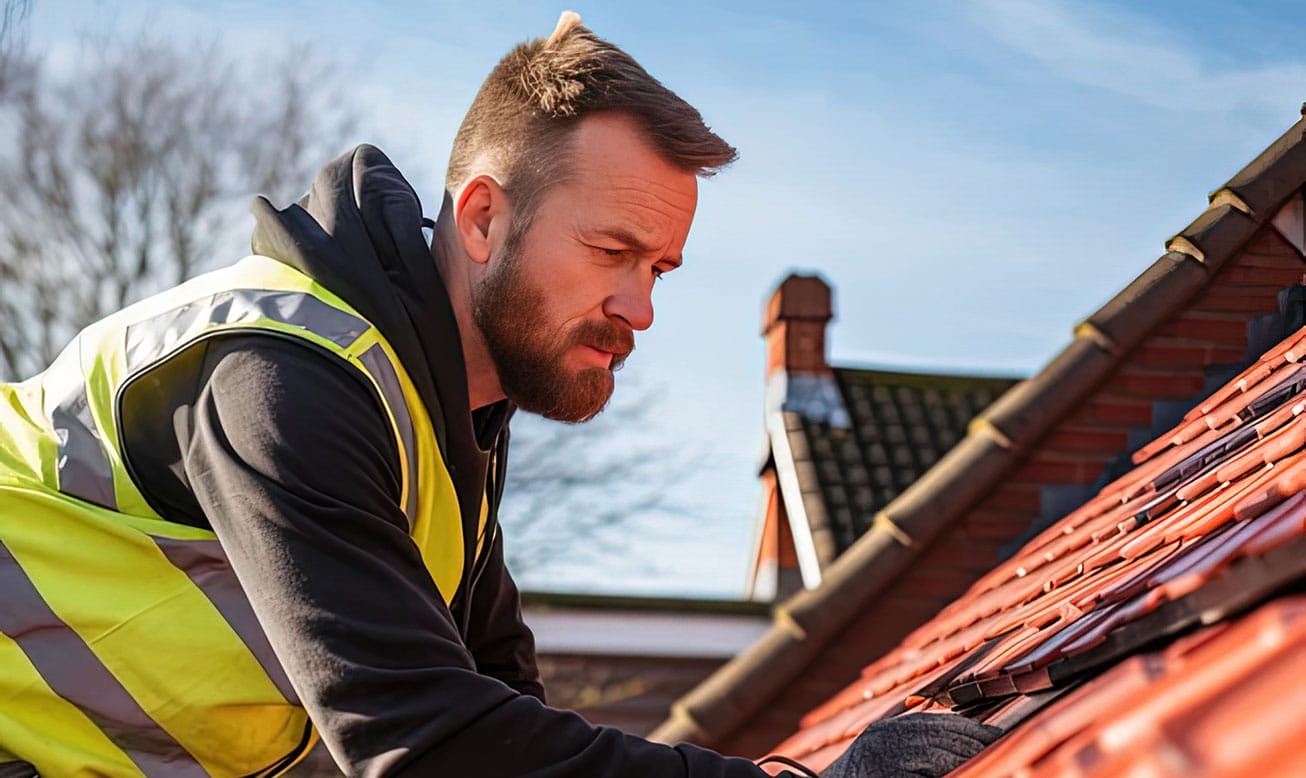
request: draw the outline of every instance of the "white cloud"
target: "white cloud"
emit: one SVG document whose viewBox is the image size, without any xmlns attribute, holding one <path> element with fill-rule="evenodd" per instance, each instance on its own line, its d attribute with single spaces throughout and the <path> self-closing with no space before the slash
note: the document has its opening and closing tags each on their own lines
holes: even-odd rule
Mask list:
<svg viewBox="0 0 1306 778">
<path fill-rule="evenodd" d="M 1301 95 L 1302 84 L 1306 83 L 1306 66 L 1294 63 L 1240 69 L 1213 66 L 1197 47 L 1156 26 L 1140 16 L 1051 0 L 981 0 L 971 5 L 973 22 L 1014 52 L 1035 60 L 1061 79 L 1119 94 L 1158 108 L 1196 112 L 1227 111 L 1232 108 L 1279 111 Z"/>
</svg>

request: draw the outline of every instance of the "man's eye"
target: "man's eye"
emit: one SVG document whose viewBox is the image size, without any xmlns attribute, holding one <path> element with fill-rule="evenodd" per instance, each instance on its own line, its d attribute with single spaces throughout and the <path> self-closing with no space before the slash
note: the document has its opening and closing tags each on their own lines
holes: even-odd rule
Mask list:
<svg viewBox="0 0 1306 778">
<path fill-rule="evenodd" d="M 599 248 L 606 255 L 612 257 L 619 257 L 627 254 L 625 249 Z"/>
</svg>

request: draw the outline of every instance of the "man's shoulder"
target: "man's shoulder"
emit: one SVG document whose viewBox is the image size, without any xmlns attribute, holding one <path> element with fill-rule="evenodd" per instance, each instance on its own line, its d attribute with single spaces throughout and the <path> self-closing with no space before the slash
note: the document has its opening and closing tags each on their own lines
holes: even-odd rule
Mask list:
<svg viewBox="0 0 1306 778">
<path fill-rule="evenodd" d="M 354 406 L 359 401 L 376 404 L 375 393 L 362 373 L 350 366 L 344 358 L 306 342 L 270 333 L 242 332 L 212 339 L 205 345 L 199 368 L 199 388 L 217 392 L 227 397 L 239 396 L 250 403 L 266 406 L 284 406 L 287 411 L 317 409 L 338 403 Z"/>
</svg>

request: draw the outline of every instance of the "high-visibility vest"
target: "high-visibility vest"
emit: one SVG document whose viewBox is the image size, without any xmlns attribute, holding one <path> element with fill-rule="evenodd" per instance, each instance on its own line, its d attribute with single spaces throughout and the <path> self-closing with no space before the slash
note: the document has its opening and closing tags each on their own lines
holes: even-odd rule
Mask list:
<svg viewBox="0 0 1306 778">
<path fill-rule="evenodd" d="M 457 498 L 426 409 L 402 365 L 379 331 L 334 294 L 295 269 L 267 257 L 254 256 L 135 304 L 83 330 L 44 373 L 21 383 L 0 385 L 0 762 L 26 760 L 48 776 L 258 776 L 283 773 L 314 746 L 316 735 L 212 532 L 165 520 L 148 505 L 123 456 L 120 403 L 123 391 L 202 340 L 234 332 L 258 332 L 302 342 L 345 361 L 374 388 L 394 433 L 402 471 L 401 499 L 411 535 L 439 592 L 449 602 L 463 579 L 464 539 Z"/>
</svg>

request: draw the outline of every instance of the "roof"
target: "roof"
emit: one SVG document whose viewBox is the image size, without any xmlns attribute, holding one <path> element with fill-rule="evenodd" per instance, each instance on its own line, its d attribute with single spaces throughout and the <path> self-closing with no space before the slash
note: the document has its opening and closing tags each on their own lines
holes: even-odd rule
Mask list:
<svg viewBox="0 0 1306 778">
<path fill-rule="evenodd" d="M 970 421 L 1017 382 L 1016 378 L 919 373 L 835 366 L 834 376 L 849 421 L 845 428 L 795 413 L 785 420 L 801 491 L 818 492 L 834 542 L 836 556 L 847 550 L 855 540 L 871 528 L 875 515 L 921 476 L 965 436 Z"/>
<path fill-rule="evenodd" d="M 659 724 L 671 704 L 763 633 L 769 621 L 769 607 L 762 603 L 706 599 L 641 597 L 547 592 L 522 592 L 523 616 L 534 635 L 538 667 L 552 706 L 576 711 L 589 721 L 634 734 L 646 734 Z"/>
<path fill-rule="evenodd" d="M 965 768 L 963 775 L 1236 775 L 1303 774 L 1306 758 L 1299 730 L 1306 714 L 1306 595 L 1294 594 L 1306 581 L 1306 339 L 1305 328 L 1276 346 L 1132 458 L 1136 467 L 1029 543 L 889 653 L 865 669 L 860 679 L 803 719 L 803 729 L 775 750 L 823 770 L 869 722 L 908 711 L 951 711 L 1015 730 Z"/>
<path fill-rule="evenodd" d="M 769 620 L 766 606 L 760 603 L 695 599 L 645 598 L 633 597 L 530 593 L 523 595 L 523 615 L 533 634 L 538 653 L 598 656 L 730 658 L 751 644 L 764 632 Z"/>
<path fill-rule="evenodd" d="M 771 602 L 800 588 L 818 587 L 826 568 L 872 526 L 876 515 L 961 439 L 973 417 L 1019 380 L 1011 377 L 933 373 L 831 365 L 825 355 L 826 329 L 833 316 L 833 290 L 821 276 L 790 273 L 778 286 L 765 307 L 762 332 L 767 341 L 766 443 L 749 584 L 751 598 Z"/>
<path fill-rule="evenodd" d="M 643 736 L 659 724 L 671 703 L 722 664 L 723 659 L 707 657 L 634 656 L 615 654 L 583 654 L 546 652 L 538 655 L 538 668 L 551 707 L 573 711 L 594 725 L 612 727 L 626 733 Z"/>
<path fill-rule="evenodd" d="M 869 657 L 885 651 L 992 568 L 998 550 L 1031 526 L 1056 520 L 1092 492 L 1096 480 L 1128 463 L 1125 455 L 1184 410 L 1244 362 L 1249 332 L 1257 336 L 1258 316 L 1275 311 L 1275 292 L 1302 279 L 1306 233 L 1301 190 L 1306 181 L 1306 122 L 1299 121 L 1210 197 L 1206 211 L 1166 244 L 1166 252 L 1103 307 L 1074 328 L 1071 342 L 1033 377 L 1013 387 L 970 424 L 966 437 L 872 519 L 870 528 L 824 572 L 819 588 L 798 593 L 775 608 L 772 627 L 758 642 L 679 701 L 653 737 L 670 742 L 690 740 L 737 753 L 755 753 L 792 728 L 795 720 L 776 711 L 807 710 L 852 678 Z"/>
</svg>

